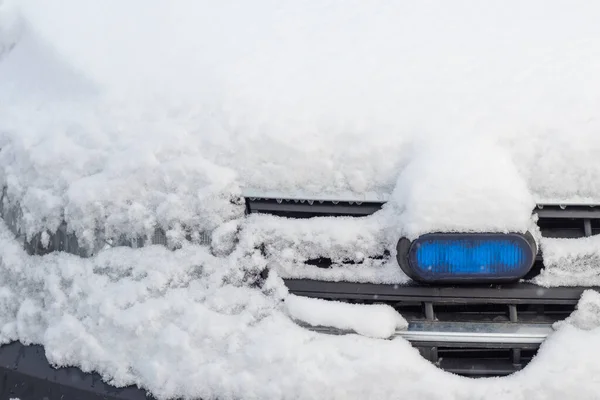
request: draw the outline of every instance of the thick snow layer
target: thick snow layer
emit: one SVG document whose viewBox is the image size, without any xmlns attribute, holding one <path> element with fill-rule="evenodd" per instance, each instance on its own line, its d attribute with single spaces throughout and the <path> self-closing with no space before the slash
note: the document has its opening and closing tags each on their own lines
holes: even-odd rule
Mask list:
<svg viewBox="0 0 600 400">
<path fill-rule="evenodd" d="M 600 236 L 596 235 L 591 237 L 574 239 L 559 239 L 545 238 L 541 240 L 541 247 L 543 254 L 545 267 L 538 276 L 534 278 L 534 283 L 544 286 L 600 286 Z"/>
<path fill-rule="evenodd" d="M 402 227 L 402 236 L 414 239 L 424 233 L 439 231 L 450 232 L 524 232 L 530 228 L 531 211 L 535 206 L 535 202 L 525 182 L 512 161 L 509 154 L 495 143 L 479 138 L 451 138 L 440 137 L 413 149 L 412 160 L 401 173 L 398 183 L 387 206 L 398 208 L 401 216 L 396 224 Z"/>
<path fill-rule="evenodd" d="M 20 37 L 22 26 L 22 21 L 18 11 L 15 10 L 15 3 L 10 0 L 5 4 L 5 0 L 0 0 L 0 60 L 12 50 L 18 41 Z"/>
<path fill-rule="evenodd" d="M 97 1 L 58 0 L 51 5 L 39 0 L 3 1 L 0 10 L 2 48 L 11 48 L 0 60 L 0 184 L 7 186 L 10 201 L 23 207 L 23 232 L 53 231 L 63 219 L 87 243 L 99 235 L 145 236 L 157 225 L 176 238 L 196 230 L 209 231 L 240 214 L 229 204 L 241 187 L 320 195 L 378 193 L 395 194 L 406 211 L 404 219 L 411 235 L 427 230 L 464 229 L 522 230 L 534 199 L 558 201 L 600 201 L 600 167 L 594 157 L 600 149 L 600 124 L 595 114 L 600 105 L 600 25 L 600 6 L 592 2 L 556 0 L 486 4 L 474 0 L 436 1 L 426 3 L 339 1 L 314 4 L 272 0 L 220 2 L 203 1 L 122 3 Z"/>
<path fill-rule="evenodd" d="M 471 380 L 443 372 L 425 360 L 404 339 L 385 340 L 368 338 L 357 335 L 331 336 L 314 333 L 295 325 L 287 315 L 285 304 L 289 297 L 275 274 L 270 275 L 262 290 L 250 288 L 233 255 L 226 262 L 209 254 L 204 247 L 190 245 L 173 252 L 158 246 L 141 249 L 110 249 L 89 260 L 59 253 L 41 257 L 27 256 L 5 228 L 0 227 L 0 343 L 15 340 L 43 344 L 49 361 L 59 366 L 76 365 L 87 371 L 96 370 L 108 381 L 116 385 L 138 384 L 160 398 L 278 399 L 290 397 L 308 399 L 418 398 L 455 399 L 560 399 L 572 396 L 582 399 L 596 398 L 600 388 L 597 355 L 600 351 L 600 334 L 596 317 L 588 318 L 588 311 L 599 307 L 597 295 L 586 293 L 577 311 L 543 345 L 539 353 L 525 370 L 506 378 Z"/>
<path fill-rule="evenodd" d="M 294 320 L 306 323 L 314 327 L 330 327 L 345 331 L 352 331 L 365 336 L 376 338 L 389 338 L 399 329 L 406 329 L 408 325 L 407 321 L 389 305 L 379 304 L 371 305 L 355 304 L 289 295 L 285 301 L 287 311 Z"/>
</svg>

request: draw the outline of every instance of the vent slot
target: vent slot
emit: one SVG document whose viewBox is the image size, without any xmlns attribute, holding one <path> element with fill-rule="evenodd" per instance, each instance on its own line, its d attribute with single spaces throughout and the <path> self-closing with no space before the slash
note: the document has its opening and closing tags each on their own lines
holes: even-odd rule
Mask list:
<svg viewBox="0 0 600 400">
<path fill-rule="evenodd" d="M 461 375 L 468 376 L 505 376 L 520 370 L 526 366 L 533 358 L 537 352 L 537 349 L 475 349 L 467 348 L 463 349 L 449 348 L 438 348 L 437 351 L 438 360 L 434 363 L 442 369 Z M 432 352 L 426 348 L 421 354 L 427 355 Z"/>
<path fill-rule="evenodd" d="M 585 237 L 584 221 L 580 219 L 566 218 L 540 218 L 538 221 L 538 225 L 544 237 L 555 238 L 578 238 Z"/>
</svg>

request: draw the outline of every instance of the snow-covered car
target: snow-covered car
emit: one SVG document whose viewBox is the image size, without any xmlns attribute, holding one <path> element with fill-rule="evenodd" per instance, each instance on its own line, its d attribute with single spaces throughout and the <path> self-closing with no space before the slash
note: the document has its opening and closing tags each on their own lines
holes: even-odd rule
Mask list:
<svg viewBox="0 0 600 400">
<path fill-rule="evenodd" d="M 600 164 L 600 4 L 583 0 L 466 0 L 390 1 L 205 0 L 0 0 L 0 399 L 283 399 L 497 399 L 597 398 L 600 391 Z"/>
</svg>

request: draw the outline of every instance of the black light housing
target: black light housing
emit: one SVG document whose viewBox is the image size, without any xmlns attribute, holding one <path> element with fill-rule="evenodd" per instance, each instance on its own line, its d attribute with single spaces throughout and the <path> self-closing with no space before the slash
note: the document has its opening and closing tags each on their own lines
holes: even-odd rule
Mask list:
<svg viewBox="0 0 600 400">
<path fill-rule="evenodd" d="M 416 281 L 430 283 L 493 283 L 515 281 L 526 275 L 533 265 L 537 252 L 537 245 L 531 234 L 505 233 L 433 233 L 423 235 L 413 241 L 405 238 L 400 239 L 397 246 L 397 259 L 400 266 L 407 275 Z"/>
</svg>

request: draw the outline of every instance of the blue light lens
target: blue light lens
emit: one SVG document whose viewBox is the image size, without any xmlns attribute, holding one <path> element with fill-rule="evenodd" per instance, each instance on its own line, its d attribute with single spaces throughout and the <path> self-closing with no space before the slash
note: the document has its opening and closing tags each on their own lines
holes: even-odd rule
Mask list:
<svg viewBox="0 0 600 400">
<path fill-rule="evenodd" d="M 532 240 L 527 240 L 523 235 L 513 234 L 429 234 L 421 237 L 414 241 L 410 247 L 408 260 L 411 268 L 418 279 L 426 281 L 483 279 L 488 278 L 494 280 L 518 279 L 526 274 L 533 264 L 535 253 L 535 247 Z"/>
</svg>

